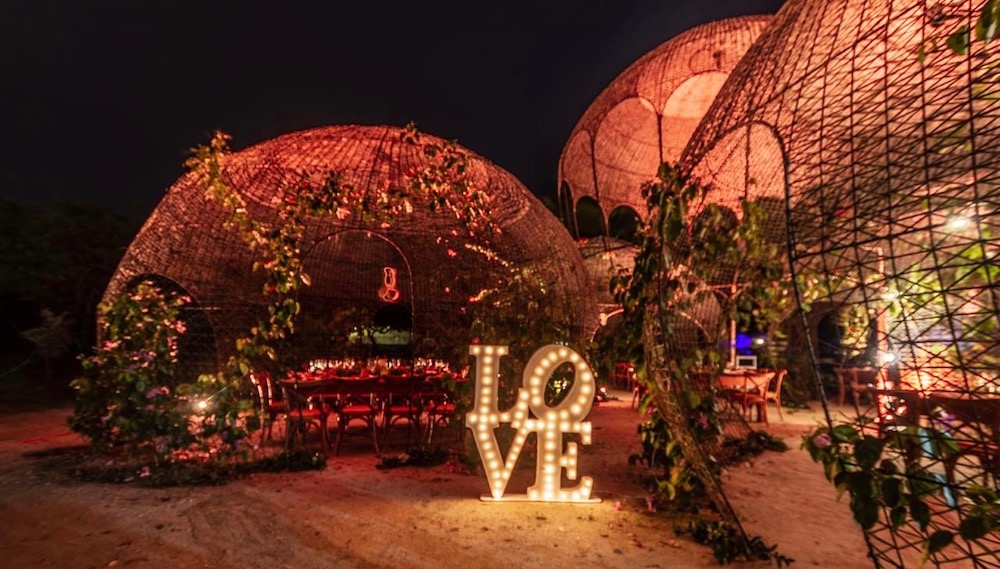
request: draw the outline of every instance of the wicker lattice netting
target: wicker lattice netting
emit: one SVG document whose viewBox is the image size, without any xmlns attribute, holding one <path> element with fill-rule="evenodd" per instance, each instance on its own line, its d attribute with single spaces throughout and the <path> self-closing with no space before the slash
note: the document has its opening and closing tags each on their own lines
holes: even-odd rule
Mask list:
<svg viewBox="0 0 1000 569">
<path fill-rule="evenodd" d="M 861 350 L 879 370 L 862 389 L 862 412 L 874 420 L 870 432 L 888 441 L 905 433 L 936 433 L 951 450 L 934 450 L 929 443 L 900 452 L 890 443 L 883 456 L 902 466 L 917 466 L 921 476 L 935 488 L 932 525 L 923 531 L 911 522 L 892 532 L 887 510 L 866 536 L 878 566 L 917 566 L 925 538 L 937 530 L 955 531 L 972 507 L 970 489 L 979 484 L 996 489 L 1000 442 L 1000 412 L 995 392 L 1000 386 L 1000 319 L 998 249 L 1000 150 L 1000 105 L 994 68 L 1000 61 L 996 48 L 974 41 L 969 55 L 956 55 L 943 41 L 962 26 L 972 27 L 982 2 L 958 1 L 793 0 L 785 5 L 733 73 L 684 153 L 684 167 L 712 187 L 711 200 L 735 208 L 739 200 L 787 197 L 791 262 L 802 297 L 839 307 L 856 318 L 846 326 L 871 331 Z M 994 531 L 974 545 L 961 539 L 930 558 L 932 566 L 999 567 L 1000 539 Z"/>
<path fill-rule="evenodd" d="M 393 328 L 398 334 L 378 347 L 390 355 L 425 357 L 457 355 L 472 339 L 465 309 L 470 299 L 496 283 L 505 268 L 468 249 L 455 237 L 462 229 L 454 213 L 417 208 L 388 225 L 351 218 L 342 221 L 313 219 L 306 227 L 300 254 L 313 283 L 298 296 L 302 307 L 295 338 L 282 349 L 287 364 L 294 366 L 316 358 L 371 354 L 357 339 L 376 327 Z M 189 174 L 172 186 L 130 246 L 106 292 L 106 298 L 127 289 L 139 279 L 152 275 L 193 297 L 204 337 L 180 357 L 216 365 L 233 351 L 234 341 L 266 314 L 267 300 L 261 291 L 263 277 L 251 269 L 257 259 L 235 232 L 224 228 L 225 209 L 207 198 Z M 349 126 L 324 128 L 288 134 L 232 154 L 223 163 L 225 179 L 245 199 L 252 218 L 274 224 L 282 190 L 308 180 L 320 183 L 331 170 L 341 173 L 345 182 L 372 190 L 403 184 L 407 174 L 428 164 L 422 146 L 402 142 L 399 128 Z M 545 284 L 544 300 L 571 317 L 572 329 L 565 341 L 579 341 L 596 329 L 596 308 L 582 261 L 567 231 L 513 175 L 469 152 L 471 179 L 491 197 L 491 215 L 501 230 L 491 247 L 518 269 Z M 394 293 L 386 293 L 387 268 L 391 268 Z M 432 136 L 422 135 L 422 141 L 436 141 Z"/>
<path fill-rule="evenodd" d="M 729 74 L 769 21 L 770 16 L 747 16 L 709 23 L 689 30 L 667 41 L 640 58 L 614 79 L 586 110 L 571 134 L 560 158 L 558 178 L 565 219 L 575 219 L 577 202 L 583 198 L 596 200 L 606 220 L 618 208 L 626 206 L 645 219 L 645 203 L 640 192 L 641 185 L 654 178 L 660 163 L 677 161 L 689 138 Z"/>
</svg>

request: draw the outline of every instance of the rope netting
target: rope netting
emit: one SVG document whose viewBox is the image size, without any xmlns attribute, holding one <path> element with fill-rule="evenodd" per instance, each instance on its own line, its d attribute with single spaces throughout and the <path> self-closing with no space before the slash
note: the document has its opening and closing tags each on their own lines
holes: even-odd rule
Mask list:
<svg viewBox="0 0 1000 569">
<path fill-rule="evenodd" d="M 996 493 L 1000 448 L 1000 266 L 997 261 L 1000 214 L 1000 102 L 995 72 L 1000 60 L 994 45 L 973 41 L 965 55 L 945 46 L 949 35 L 963 27 L 974 29 L 982 3 L 968 0 L 908 2 L 885 0 L 792 0 L 784 6 L 732 74 L 684 153 L 684 167 L 712 187 L 712 201 L 733 205 L 741 198 L 786 200 L 791 266 L 804 304 L 830 307 L 839 316 L 838 355 L 833 361 L 812 323 L 811 349 L 816 380 L 839 373 L 856 408 L 848 412 L 863 435 L 879 442 L 882 474 L 897 478 L 933 511 L 926 524 L 921 513 L 911 516 L 880 489 L 870 500 L 878 506 L 866 537 L 877 567 L 918 566 L 928 543 L 947 533 L 955 536 L 952 542 L 931 553 L 927 562 L 934 567 L 1000 567 L 1000 537 L 992 529 L 978 539 L 966 540 L 970 524 L 981 512 L 983 491 Z M 839 423 L 823 398 L 831 428 Z"/>
</svg>

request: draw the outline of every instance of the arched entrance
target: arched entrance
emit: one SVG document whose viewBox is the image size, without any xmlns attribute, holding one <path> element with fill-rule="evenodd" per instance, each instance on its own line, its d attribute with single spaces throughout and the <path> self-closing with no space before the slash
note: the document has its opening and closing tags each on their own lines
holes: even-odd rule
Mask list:
<svg viewBox="0 0 1000 569">
<path fill-rule="evenodd" d="M 293 351 L 299 365 L 311 360 L 341 357 L 409 357 L 413 341 L 414 310 L 412 274 L 409 262 L 398 246 L 386 236 L 372 230 L 350 229 L 337 232 L 319 240 L 303 256 L 304 268 L 313 283 L 300 292 L 299 300 L 301 308 Z"/>
<path fill-rule="evenodd" d="M 152 274 L 145 274 L 133 278 L 124 289 L 123 294 L 129 294 L 135 291 L 137 286 L 143 282 L 151 282 L 167 295 L 187 296 L 192 299 L 180 309 L 180 317 L 185 326 L 185 332 L 178 337 L 178 352 L 174 383 L 194 383 L 200 375 L 218 372 L 219 364 L 216 349 L 216 336 L 211 322 L 208 317 L 206 310 L 191 293 L 174 281 L 164 276 Z"/>
</svg>

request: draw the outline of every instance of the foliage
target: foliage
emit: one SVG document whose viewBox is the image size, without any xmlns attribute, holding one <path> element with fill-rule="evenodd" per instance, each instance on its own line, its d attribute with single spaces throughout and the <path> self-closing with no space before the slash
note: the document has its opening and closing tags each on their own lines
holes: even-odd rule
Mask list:
<svg viewBox="0 0 1000 569">
<path fill-rule="evenodd" d="M 80 373 L 75 355 L 94 345 L 96 307 L 135 228 L 132 223 L 106 210 L 90 206 L 61 204 L 44 207 L 0 199 L 0 300 L 5 316 L 0 326 L 0 353 L 26 357 L 35 346 L 23 339 L 23 331 L 48 327 L 50 323 L 40 316 L 43 309 L 62 319 L 61 328 L 67 335 L 68 348 L 59 354 L 40 358 L 48 373 L 51 369 L 53 381 Z M 64 381 L 48 387 L 65 387 Z"/>
<path fill-rule="evenodd" d="M 650 215 L 649 221 L 643 228 L 644 238 L 632 272 L 623 272 L 612 279 L 612 290 L 624 309 L 624 330 L 630 341 L 640 346 L 647 318 L 653 318 L 667 348 L 662 363 L 668 370 L 673 385 L 659 385 L 648 379 L 641 361 L 637 362 L 638 375 L 648 386 L 652 395 L 672 390 L 689 418 L 689 429 L 703 423 L 714 427 L 718 422 L 714 398 L 704 396 L 705 386 L 696 388 L 688 378 L 698 369 L 719 370 L 726 358 L 719 347 L 727 336 L 726 322 L 731 319 L 753 320 L 767 330 L 773 330 L 793 309 L 790 279 L 786 278 L 786 262 L 779 245 L 769 237 L 767 211 L 756 203 L 742 202 L 742 218 L 737 219 L 723 207 L 706 202 L 707 190 L 682 173 L 679 167 L 665 164 L 660 167 L 657 180 L 643 187 Z M 700 308 L 707 305 L 718 306 L 717 312 Z M 664 420 L 653 425 L 666 429 L 668 425 Z M 674 437 L 664 435 L 662 440 L 669 441 Z M 692 327 L 700 339 L 692 337 Z"/>
<path fill-rule="evenodd" d="M 819 427 L 803 438 L 802 445 L 816 462 L 823 464 L 826 478 L 834 483 L 839 493 L 850 495 L 850 507 L 855 521 L 865 530 L 869 530 L 881 521 L 881 512 L 886 511 L 891 531 L 895 532 L 911 521 L 923 535 L 926 557 L 938 552 L 953 541 L 955 534 L 947 530 L 932 531 L 932 508 L 929 502 L 932 497 L 948 501 L 952 490 L 943 475 L 930 471 L 920 459 L 931 457 L 945 461 L 960 451 L 958 445 L 949 433 L 931 426 L 911 425 L 875 432 L 869 419 L 861 417 L 855 422 Z M 994 490 L 973 486 L 965 492 L 974 505 L 966 510 L 958 531 L 963 540 L 976 540 L 1000 528 L 1000 503 Z"/>
<path fill-rule="evenodd" d="M 777 546 L 769 546 L 758 536 L 746 540 L 737 528 L 724 522 L 705 518 L 700 518 L 689 523 L 686 529 L 677 530 L 678 535 L 689 534 L 696 542 L 710 546 L 715 557 L 720 564 L 726 564 L 736 561 L 742 561 L 773 560 L 778 568 L 789 566 L 795 561 L 786 557 L 776 551 Z"/>
<path fill-rule="evenodd" d="M 864 304 L 856 303 L 843 304 L 838 310 L 837 317 L 838 327 L 840 334 L 841 357 L 844 362 L 853 361 L 866 354 L 870 325 L 868 309 Z"/>
<path fill-rule="evenodd" d="M 970 33 L 968 26 L 963 26 L 948 36 L 945 42 L 946 48 L 959 55 L 965 55 L 969 53 L 973 40 L 987 44 L 1000 35 L 1000 3 L 996 0 L 987 0 L 980 9 L 980 13 Z M 923 47 L 919 55 L 922 62 L 925 55 Z"/>
<path fill-rule="evenodd" d="M 320 470 L 326 467 L 327 459 L 326 454 L 305 452 L 284 452 L 276 455 L 243 462 L 221 462 L 213 460 L 177 460 L 161 464 L 143 464 L 134 462 L 119 464 L 83 467 L 75 469 L 75 474 L 84 481 L 121 484 L 126 483 L 134 483 L 146 487 L 156 487 L 221 485 L 247 474 L 260 473 L 295 472 L 311 470 Z"/>
<path fill-rule="evenodd" d="M 759 455 L 766 451 L 780 452 L 784 452 L 788 450 L 787 444 L 781 439 L 770 434 L 765 431 L 753 430 L 747 437 L 738 439 L 726 440 L 722 446 L 735 447 L 735 450 L 732 452 L 733 460 L 739 460 L 743 458 L 748 458 Z"/>
<path fill-rule="evenodd" d="M 700 481 L 687 466 L 682 450 L 673 436 L 665 420 L 658 414 L 651 419 L 637 426 L 641 442 L 641 452 L 629 456 L 629 465 L 633 466 L 638 463 L 643 463 L 649 468 L 664 473 L 661 477 L 654 477 L 655 492 L 661 501 L 671 502 L 678 509 L 684 511 L 703 505 L 705 498 L 704 489 Z"/>
<path fill-rule="evenodd" d="M 402 454 L 394 456 L 384 456 L 376 466 L 377 469 L 388 469 L 406 466 L 423 467 L 429 467 L 443 464 L 454 457 L 454 453 L 444 450 L 438 446 L 432 449 L 414 448 Z"/>
<path fill-rule="evenodd" d="M 48 309 L 41 309 L 40 314 L 41 325 L 20 333 L 24 338 L 34 344 L 36 353 L 41 357 L 46 359 L 58 357 L 68 352 L 72 344 L 71 320 L 65 311 L 57 316 Z"/>
<path fill-rule="evenodd" d="M 176 362 L 178 336 L 185 331 L 179 316 L 181 306 L 190 299 L 164 295 L 151 282 L 143 282 L 130 294 L 121 295 L 99 306 L 98 321 L 103 342 L 91 357 L 82 358 L 84 375 L 71 383 L 77 394 L 76 408 L 69 422 L 72 428 L 90 439 L 94 450 L 103 453 L 121 445 L 130 455 L 152 454 L 158 462 L 168 458 L 173 451 L 187 448 L 194 440 L 189 426 L 190 404 L 174 384 L 173 369 Z"/>
</svg>

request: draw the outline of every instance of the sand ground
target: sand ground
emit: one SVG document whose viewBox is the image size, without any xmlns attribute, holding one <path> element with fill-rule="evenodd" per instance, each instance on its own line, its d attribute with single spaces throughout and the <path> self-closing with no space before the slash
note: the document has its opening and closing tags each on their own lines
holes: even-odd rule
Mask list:
<svg viewBox="0 0 1000 569">
<path fill-rule="evenodd" d="M 670 514 L 648 512 L 643 485 L 644 471 L 628 467 L 628 455 L 637 451 L 636 416 L 625 393 L 621 399 L 596 406 L 589 417 L 594 424 L 594 444 L 581 450 L 580 473 L 594 477 L 599 504 L 492 503 L 478 500 L 486 488 L 485 477 L 453 472 L 446 467 L 377 470 L 371 443 L 360 436 L 347 439 L 340 456 L 332 457 L 326 470 L 305 473 L 259 474 L 219 487 L 152 488 L 80 482 L 68 473 L 65 449 L 82 443 L 66 426 L 69 407 L 27 412 L 0 409 L 0 568 L 183 568 L 474 567 L 562 567 L 687 568 L 716 566 L 710 550 L 685 538 L 675 538 L 674 527 L 682 521 Z M 799 437 L 819 420 L 818 412 L 786 412 L 782 422 L 772 410 L 771 432 L 784 438 L 792 449 L 785 453 L 768 453 L 724 473 L 726 491 L 750 533 L 760 535 L 801 567 L 870 568 L 861 533 L 816 464 L 799 447 Z M 511 491 L 522 491 L 534 472 L 530 464 L 511 485 Z M 401 452 L 401 436 L 388 453 Z M 761 562 L 733 567 L 767 566 Z"/>
</svg>

